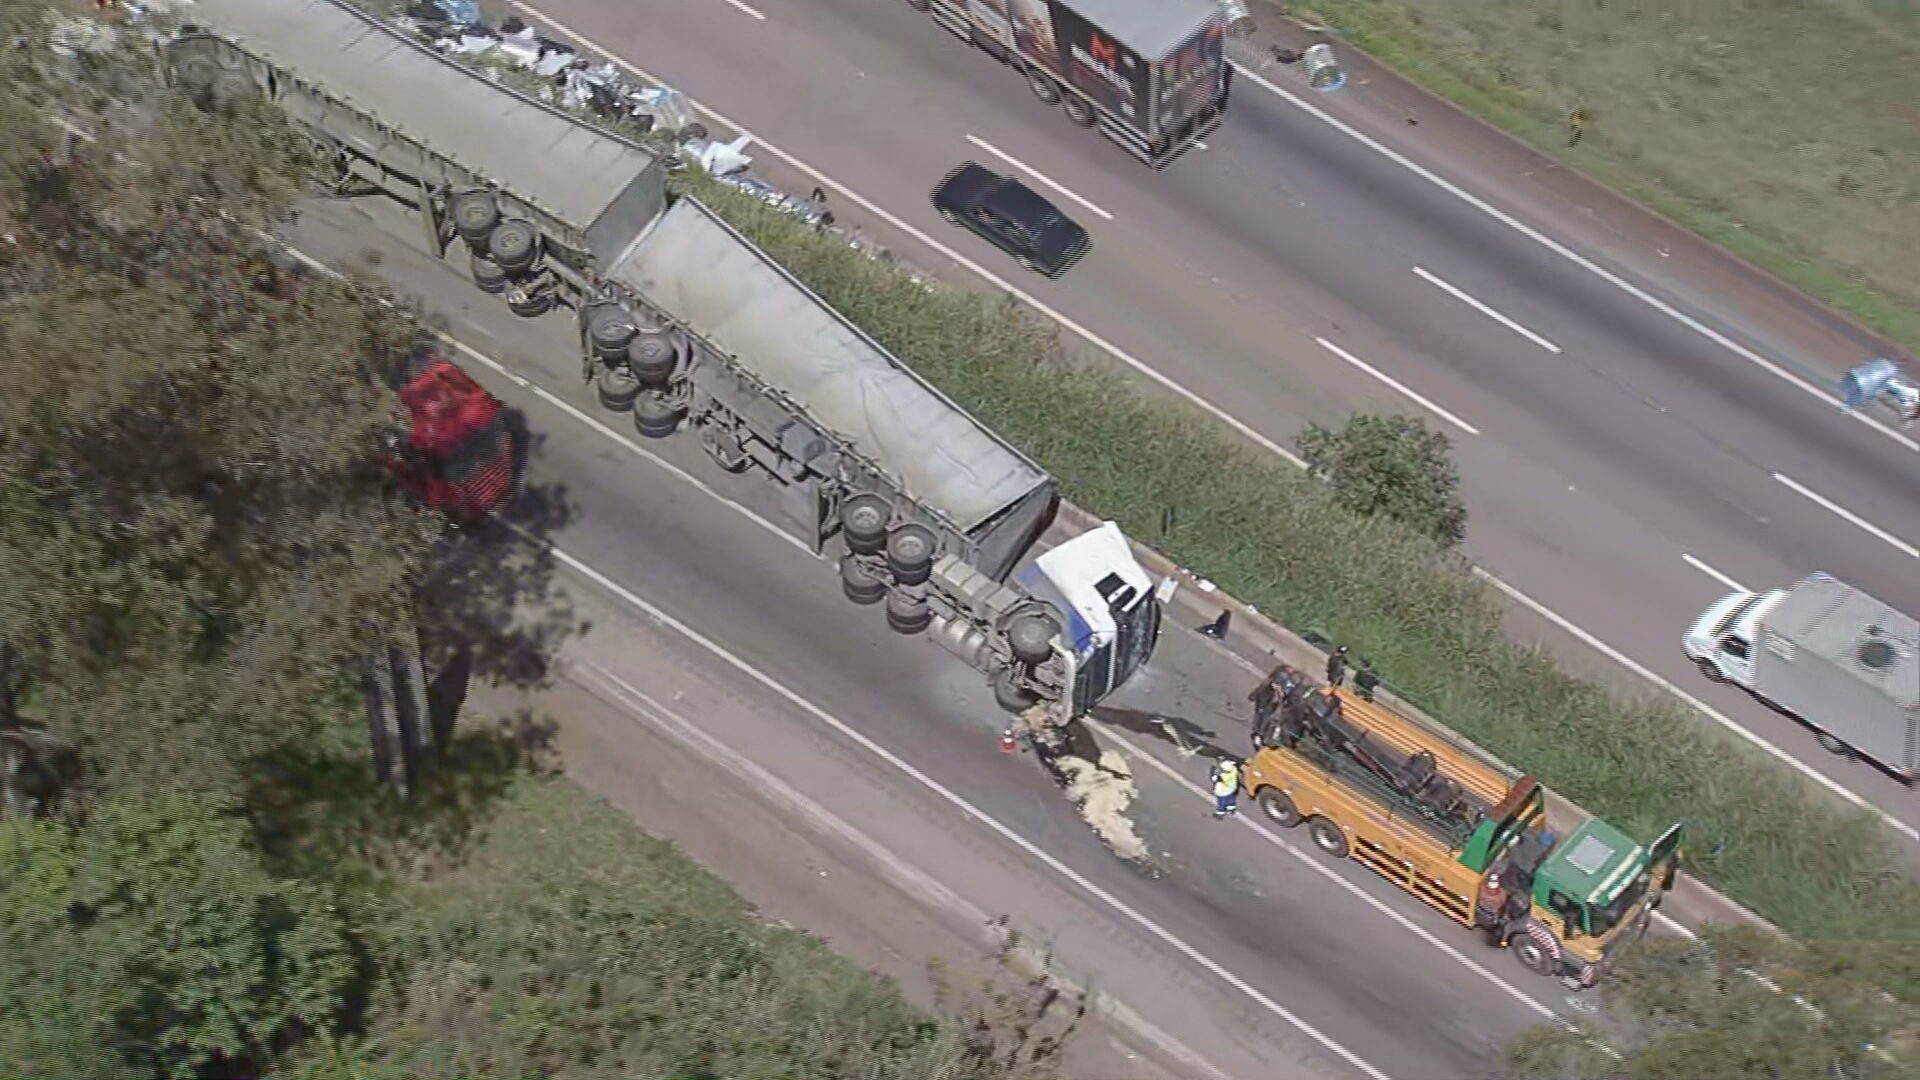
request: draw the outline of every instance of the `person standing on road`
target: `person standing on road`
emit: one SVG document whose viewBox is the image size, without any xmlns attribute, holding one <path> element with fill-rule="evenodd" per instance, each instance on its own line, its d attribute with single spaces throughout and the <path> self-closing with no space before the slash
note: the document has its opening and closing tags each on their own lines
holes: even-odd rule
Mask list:
<svg viewBox="0 0 1920 1080">
<path fill-rule="evenodd" d="M 1240 763 L 1233 758 L 1224 758 L 1214 764 L 1211 777 L 1216 804 L 1214 818 L 1221 819 L 1236 812 L 1240 783 Z"/>
<path fill-rule="evenodd" d="M 1346 656 L 1348 652 L 1348 646 L 1341 645 L 1328 655 L 1325 673 L 1327 683 L 1330 687 L 1338 688 L 1342 686 L 1346 670 Z"/>
<path fill-rule="evenodd" d="M 1276 714 L 1283 715 L 1297 704 L 1300 672 L 1284 663 L 1277 666 L 1248 697 L 1255 708 L 1251 734 L 1255 752 L 1266 746 L 1274 727 Z"/>
</svg>

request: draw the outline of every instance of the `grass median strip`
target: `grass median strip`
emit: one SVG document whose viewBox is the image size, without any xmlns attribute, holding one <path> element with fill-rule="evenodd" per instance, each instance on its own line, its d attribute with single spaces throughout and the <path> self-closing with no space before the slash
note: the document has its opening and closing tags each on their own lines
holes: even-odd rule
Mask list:
<svg viewBox="0 0 1920 1080">
<path fill-rule="evenodd" d="M 1494 598 L 1470 576 L 1466 563 L 1385 519 L 1360 517 L 1337 506 L 1325 488 L 1282 461 L 1255 453 L 1191 410 L 1139 394 L 1122 379 L 1070 356 L 1052 328 L 1008 298 L 1000 300 L 919 281 L 732 189 L 696 176 L 684 185 L 940 388 L 1058 476 L 1068 496 L 1289 625 L 1321 631 L 1367 655 L 1400 692 L 1464 735 L 1644 839 L 1672 820 L 1689 821 L 1693 871 L 1795 934 L 1900 939 L 1920 938 L 1920 887 L 1908 878 L 1892 839 L 1876 821 L 1808 790 L 1794 775 L 1667 701 L 1622 701 L 1559 670 L 1548 655 L 1505 638 Z"/>
</svg>

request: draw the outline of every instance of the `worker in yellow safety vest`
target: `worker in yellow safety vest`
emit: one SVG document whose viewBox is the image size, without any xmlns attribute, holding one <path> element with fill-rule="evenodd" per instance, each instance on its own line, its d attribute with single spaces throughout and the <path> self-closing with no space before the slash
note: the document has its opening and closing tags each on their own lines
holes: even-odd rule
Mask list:
<svg viewBox="0 0 1920 1080">
<path fill-rule="evenodd" d="M 1217 762 L 1211 771 L 1212 788 L 1216 801 L 1214 817 L 1220 819 L 1236 812 L 1240 783 L 1240 762 L 1227 757 Z"/>
</svg>

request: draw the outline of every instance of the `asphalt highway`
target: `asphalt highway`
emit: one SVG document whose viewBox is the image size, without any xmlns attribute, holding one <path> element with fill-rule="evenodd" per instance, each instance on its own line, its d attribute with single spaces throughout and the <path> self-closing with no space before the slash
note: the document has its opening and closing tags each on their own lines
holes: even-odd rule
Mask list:
<svg viewBox="0 0 1920 1080">
<path fill-rule="evenodd" d="M 1421 414 L 1455 440 L 1471 516 L 1468 550 L 1480 565 L 1575 629 L 1518 610 L 1516 626 L 1556 649 L 1574 668 L 1642 690 L 1647 685 L 1590 647 L 1601 641 L 1912 828 L 1920 824 L 1920 798 L 1868 765 L 1827 755 L 1805 730 L 1733 689 L 1707 684 L 1677 648 L 1684 627 L 1731 583 L 1766 589 L 1823 568 L 1907 611 L 1920 611 L 1920 445 L 1889 427 L 1840 414 L 1827 391 L 1841 370 L 1880 350 L 1867 335 L 1776 285 L 1361 66 L 1340 94 L 1313 94 L 1290 68 L 1271 66 L 1237 78 L 1228 120 L 1203 149 L 1156 174 L 1030 95 L 1021 79 L 905 5 L 887 0 L 701 0 L 544 0 L 533 9 L 695 98 L 835 182 L 837 216 L 870 227 L 910 261 L 957 281 L 980 285 L 979 265 L 1281 448 L 1309 421 L 1336 422 L 1355 411 Z M 1025 177 L 1092 232 L 1093 252 L 1057 283 L 1024 273 L 982 241 L 945 226 L 928 204 L 929 186 L 964 158 Z"/>
<path fill-rule="evenodd" d="M 464 348 L 455 358 L 524 417 L 533 438 L 528 493 L 509 514 L 549 541 L 592 629 L 562 653 L 562 668 L 592 671 L 596 687 L 656 728 L 688 727 L 854 826 L 866 845 L 1008 924 L 1054 957 L 1057 972 L 1114 1000 L 1166 1037 L 1137 1047 L 1166 1061 L 1171 1075 L 1202 1076 L 1164 1045 L 1171 1042 L 1227 1077 L 1478 1076 L 1503 1043 L 1530 1025 L 1571 1011 L 1565 992 L 1355 865 L 1325 861 L 1300 832 L 1280 833 L 1258 818 L 1215 823 L 1200 792 L 1208 760 L 1183 750 L 1244 747 L 1245 664 L 1193 632 L 1189 613 L 1174 619 L 1149 671 L 1120 697 L 1105 736 L 1132 761 L 1140 798 L 1132 815 L 1151 850 L 1145 866 L 1114 857 L 1031 760 L 996 750 L 999 714 L 982 679 L 933 644 L 892 635 L 877 612 L 846 603 L 833 570 L 771 524 L 770 489 L 755 477 L 721 475 L 692 440 L 640 441 L 627 418 L 601 410 L 579 378 L 572 323 L 564 314 L 520 321 L 468 282 L 458 259 L 442 264 L 420 249 L 417 228 L 388 202 L 314 203 L 290 235 L 301 250 L 331 267 L 384 279 Z M 620 778 L 643 775 L 653 735 L 626 740 L 596 719 L 586 770 L 621 803 Z M 745 826 L 751 816 L 716 800 L 717 827 Z"/>
</svg>

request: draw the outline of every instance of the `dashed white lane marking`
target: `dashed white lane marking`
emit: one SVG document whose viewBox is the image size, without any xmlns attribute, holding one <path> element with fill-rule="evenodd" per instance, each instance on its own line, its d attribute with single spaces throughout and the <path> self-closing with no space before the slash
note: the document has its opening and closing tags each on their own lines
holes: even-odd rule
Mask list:
<svg viewBox="0 0 1920 1080">
<path fill-rule="evenodd" d="M 1816 385 L 1724 335 L 1658 297 L 1533 228 L 1386 145 L 1236 62 L 1234 68 L 1254 83 L 1508 227 L 1603 280 L 1710 341 L 1827 404 L 1834 405 L 1838 399 L 1832 391 Z M 1846 414 L 1909 449 L 1920 453 L 1920 443 L 1857 412 Z"/>
<path fill-rule="evenodd" d="M 1771 475 L 1778 482 L 1827 510 L 1912 557 L 1920 558 L 1920 548 L 1877 526 L 1804 485 L 1783 474 L 1776 472 Z"/>
<path fill-rule="evenodd" d="M 759 21 L 766 21 L 767 16 L 740 0 L 725 0 L 729 5 Z"/>
<path fill-rule="evenodd" d="M 1480 435 L 1478 429 L 1452 413 L 1324 338 L 1315 338 L 1320 345 L 1345 361 L 1471 435 Z"/>
<path fill-rule="evenodd" d="M 999 149 L 986 141 L 969 133 L 966 138 L 969 142 L 1033 177 L 1097 215 L 1107 220 L 1113 220 L 1112 214 L 1031 166 Z"/>
<path fill-rule="evenodd" d="M 1414 266 L 1412 271 L 1425 280 L 1550 352 L 1558 354 L 1562 351 L 1556 344 L 1420 266 Z"/>
<path fill-rule="evenodd" d="M 1714 568 L 1691 554 L 1683 554 L 1682 559 L 1690 565 L 1724 584 L 1734 591 L 1743 592 L 1750 592 L 1736 580 Z"/>
<path fill-rule="evenodd" d="M 1473 567 L 1473 574 L 1582 642 L 1768 754 L 1814 783 L 1852 805 L 1877 816 L 1885 825 L 1911 840 L 1920 842 L 1920 829 L 1897 818 L 1758 735 L 1743 727 L 1667 679 L 1615 649 L 1545 606 L 1478 567 Z"/>
</svg>

